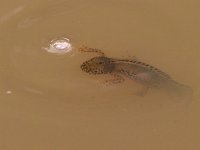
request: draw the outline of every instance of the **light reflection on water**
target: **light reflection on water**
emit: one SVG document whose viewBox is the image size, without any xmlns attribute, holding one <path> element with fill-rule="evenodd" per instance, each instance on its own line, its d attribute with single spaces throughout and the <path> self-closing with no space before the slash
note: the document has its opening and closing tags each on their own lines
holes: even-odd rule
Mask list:
<svg viewBox="0 0 200 150">
<path fill-rule="evenodd" d="M 60 38 L 59 38 L 51 40 L 51 42 L 47 44 L 49 45 L 45 47 L 42 48 L 45 50 L 50 53 L 61 54 L 65 54 L 71 51 L 72 49 L 72 45 L 69 39 L 67 38 L 62 37 Z"/>
</svg>

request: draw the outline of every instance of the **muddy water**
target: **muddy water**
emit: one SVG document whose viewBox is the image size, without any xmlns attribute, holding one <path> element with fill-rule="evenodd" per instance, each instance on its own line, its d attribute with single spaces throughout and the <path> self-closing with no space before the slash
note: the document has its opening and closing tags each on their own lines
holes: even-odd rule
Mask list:
<svg viewBox="0 0 200 150">
<path fill-rule="evenodd" d="M 199 6 L 200 2 L 193 0 L 185 2 L 178 0 L 174 1 L 122 0 L 115 1 L 109 0 L 96 1 L 86 0 L 59 0 L 55 1 L 51 0 L 41 1 L 15 0 L 2 2 L 0 12 L 0 42 L 1 46 L 0 57 L 0 149 L 5 150 L 58 150 L 62 149 L 77 150 L 81 149 L 94 150 L 134 150 L 167 150 L 171 149 L 182 150 L 200 150 L 199 140 L 200 136 L 200 124 L 199 115 L 200 111 L 199 92 L 200 75 L 199 64 L 200 48 L 199 41 L 200 35 Z M 174 98 L 155 90 L 151 90 L 143 97 L 139 97 L 134 94 L 140 86 L 128 81 L 118 85 L 106 86 L 100 83 L 110 76 L 91 76 L 81 71 L 80 66 L 82 62 L 94 56 L 93 54 L 79 53 L 76 48 L 84 44 L 96 48 L 102 49 L 108 57 L 127 58 L 136 58 L 160 68 L 172 76 L 175 80 L 188 85 L 193 88 L 193 98 L 185 101 L 178 97 Z M 47 52 L 43 48 L 52 40 L 61 37 L 69 38 L 74 48 L 72 52 L 62 55 L 58 55 Z"/>
</svg>

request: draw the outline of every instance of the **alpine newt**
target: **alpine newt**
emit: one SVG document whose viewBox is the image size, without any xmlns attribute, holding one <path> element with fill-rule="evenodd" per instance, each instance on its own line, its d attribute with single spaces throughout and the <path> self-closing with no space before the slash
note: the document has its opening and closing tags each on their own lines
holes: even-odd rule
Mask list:
<svg viewBox="0 0 200 150">
<path fill-rule="evenodd" d="M 140 61 L 136 59 L 131 60 L 129 59 L 119 59 L 106 57 L 104 53 L 101 50 L 87 47 L 82 47 L 78 49 L 82 52 L 93 52 L 99 55 L 99 56 L 91 58 L 91 59 L 86 61 L 82 63 L 81 68 L 84 71 L 90 74 L 96 75 L 103 74 L 109 74 L 113 76 L 112 80 L 105 81 L 108 82 L 115 83 L 119 83 L 123 82 L 125 78 L 128 78 L 142 85 L 145 88 L 136 94 L 141 95 L 145 95 L 147 91 L 150 87 L 151 88 L 163 89 L 172 91 L 176 93 L 182 94 L 186 92 L 191 92 L 191 88 L 187 86 L 177 82 L 173 80 L 170 76 L 159 69 L 148 64 Z"/>
</svg>

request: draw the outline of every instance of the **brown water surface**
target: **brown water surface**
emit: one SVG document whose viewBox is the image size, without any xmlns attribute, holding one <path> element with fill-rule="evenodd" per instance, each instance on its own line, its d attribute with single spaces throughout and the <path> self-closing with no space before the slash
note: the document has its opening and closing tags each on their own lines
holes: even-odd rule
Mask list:
<svg viewBox="0 0 200 150">
<path fill-rule="evenodd" d="M 0 8 L 0 43 L 1 47 L 0 56 L 0 150 L 7 150 L 111 150 L 200 150 L 200 121 L 199 117 L 200 111 L 200 68 L 200 46 L 199 42 L 200 36 L 199 1 L 165 0 L 161 1 L 155 0 L 150 1 L 146 0 L 103 0 L 99 1 L 85 0 L 54 0 L 16 0 L 2 2 Z M 176 81 L 190 86 L 193 90 L 193 98 L 185 101 L 180 98 L 171 97 L 156 90 L 151 90 L 143 97 L 136 96 L 135 92 L 140 86 L 131 81 L 127 81 L 121 84 L 108 86 L 98 83 L 110 77 L 108 76 L 91 76 L 81 70 L 80 66 L 82 62 L 96 55 L 80 53 L 76 49 L 83 44 L 101 49 L 110 57 L 123 58 L 131 58 L 136 57 L 140 60 L 160 68 L 173 77 Z M 48 53 L 42 47 L 52 40 L 59 37 L 65 37 L 70 39 L 74 47 L 73 52 L 62 55 Z"/>
</svg>

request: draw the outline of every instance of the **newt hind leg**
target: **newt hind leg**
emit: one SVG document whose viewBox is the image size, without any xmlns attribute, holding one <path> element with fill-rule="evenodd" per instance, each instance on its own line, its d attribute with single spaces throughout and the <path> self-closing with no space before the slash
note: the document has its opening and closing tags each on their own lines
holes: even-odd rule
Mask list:
<svg viewBox="0 0 200 150">
<path fill-rule="evenodd" d="M 79 49 L 80 52 L 91 52 L 96 53 L 101 56 L 105 56 L 105 55 L 100 49 L 92 48 L 85 46 L 81 46 Z"/>
</svg>

